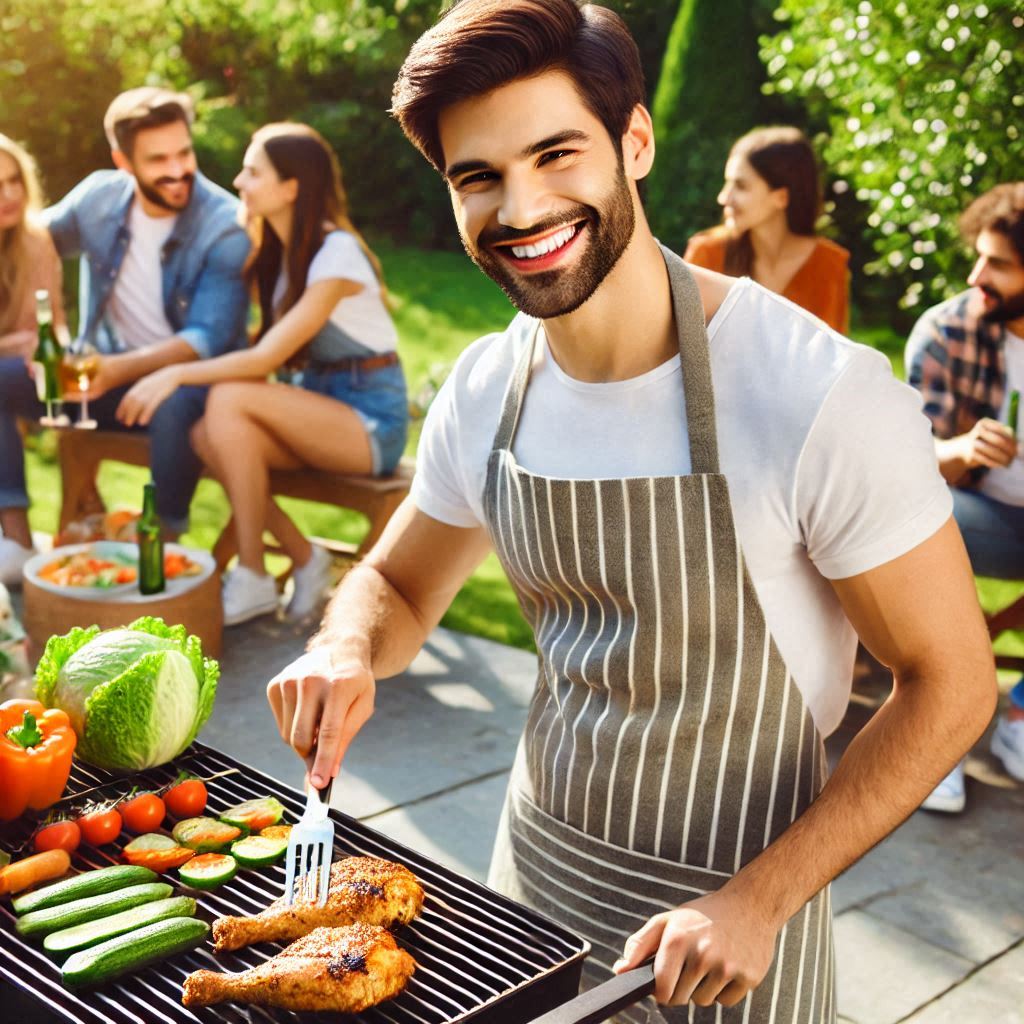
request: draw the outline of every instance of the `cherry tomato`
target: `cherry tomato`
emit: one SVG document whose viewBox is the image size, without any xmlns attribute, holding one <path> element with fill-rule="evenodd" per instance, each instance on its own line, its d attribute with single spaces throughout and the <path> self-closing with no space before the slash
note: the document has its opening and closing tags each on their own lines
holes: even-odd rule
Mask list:
<svg viewBox="0 0 1024 1024">
<path fill-rule="evenodd" d="M 208 796 L 206 786 L 200 779 L 187 779 L 168 790 L 164 797 L 167 808 L 175 818 L 182 819 L 200 816 L 205 809 Z"/>
<path fill-rule="evenodd" d="M 119 808 L 124 820 L 124 825 L 127 830 L 139 834 L 154 832 L 160 825 L 166 815 L 166 807 L 164 801 L 154 793 L 142 793 L 120 804 Z"/>
<path fill-rule="evenodd" d="M 93 846 L 100 846 L 113 842 L 121 832 L 122 826 L 122 816 L 117 809 L 109 808 L 98 808 L 79 817 L 78 822 L 83 840 Z"/>
<path fill-rule="evenodd" d="M 74 822 L 69 820 L 61 820 L 45 826 L 37 831 L 33 840 L 33 845 L 37 853 L 55 849 L 62 849 L 69 853 L 77 849 L 81 841 L 81 832 L 78 825 Z"/>
</svg>

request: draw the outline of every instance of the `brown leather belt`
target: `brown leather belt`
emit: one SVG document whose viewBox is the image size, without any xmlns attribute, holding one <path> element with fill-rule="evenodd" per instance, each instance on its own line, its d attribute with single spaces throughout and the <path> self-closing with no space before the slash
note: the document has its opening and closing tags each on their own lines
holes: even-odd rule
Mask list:
<svg viewBox="0 0 1024 1024">
<path fill-rule="evenodd" d="M 310 362 L 309 368 L 313 373 L 350 371 L 357 370 L 367 372 L 398 364 L 399 360 L 397 352 L 392 352 L 366 357 L 350 357 L 330 362 Z"/>
</svg>

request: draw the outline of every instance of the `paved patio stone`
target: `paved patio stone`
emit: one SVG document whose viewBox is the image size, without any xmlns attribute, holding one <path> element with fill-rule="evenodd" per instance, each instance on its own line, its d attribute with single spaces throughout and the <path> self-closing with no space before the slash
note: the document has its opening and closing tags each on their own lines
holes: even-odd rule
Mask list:
<svg viewBox="0 0 1024 1024">
<path fill-rule="evenodd" d="M 970 961 L 949 953 L 862 911 L 852 910 L 840 915 L 835 922 L 837 961 L 838 1005 L 841 1013 L 857 1024 L 894 1024 L 945 992 L 970 973 L 974 965 Z"/>
<path fill-rule="evenodd" d="M 944 998 L 933 1003 L 906 1019 L 905 1024 L 1000 1024 L 1024 1024 L 1024 946 L 1020 946 L 973 974 Z"/>
<path fill-rule="evenodd" d="M 509 775 L 508 770 L 497 775 L 465 785 L 440 795 L 365 819 L 365 823 L 394 839 L 456 870 L 482 881 L 486 880 L 489 862 Z"/>
</svg>

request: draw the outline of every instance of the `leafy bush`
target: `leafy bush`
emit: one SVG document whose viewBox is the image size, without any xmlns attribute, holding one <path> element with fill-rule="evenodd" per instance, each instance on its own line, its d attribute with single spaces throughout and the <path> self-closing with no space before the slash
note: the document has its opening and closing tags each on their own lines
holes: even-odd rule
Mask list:
<svg viewBox="0 0 1024 1024">
<path fill-rule="evenodd" d="M 841 201 L 837 217 L 849 230 L 859 222 L 870 251 L 865 271 L 875 279 L 862 288 L 862 304 L 884 306 L 898 299 L 908 318 L 963 287 L 970 259 L 958 237 L 956 217 L 971 200 L 999 182 L 1021 178 L 1024 159 L 1021 118 L 1024 113 L 1024 16 L 1018 0 L 985 0 L 963 4 L 942 0 L 895 2 L 832 0 L 783 0 L 776 17 L 785 23 L 781 33 L 762 40 L 762 54 L 771 80 L 765 89 L 774 95 L 799 96 L 830 128 L 822 151 Z"/>
<path fill-rule="evenodd" d="M 735 139 L 756 125 L 775 118 L 779 112 L 762 97 L 760 87 L 765 77 L 757 55 L 758 26 L 767 20 L 764 0 L 682 0 L 669 34 L 653 106 L 657 155 L 648 188 L 648 213 L 655 231 L 665 244 L 681 251 L 692 234 L 721 220 L 716 201 L 728 152 Z"/>
</svg>

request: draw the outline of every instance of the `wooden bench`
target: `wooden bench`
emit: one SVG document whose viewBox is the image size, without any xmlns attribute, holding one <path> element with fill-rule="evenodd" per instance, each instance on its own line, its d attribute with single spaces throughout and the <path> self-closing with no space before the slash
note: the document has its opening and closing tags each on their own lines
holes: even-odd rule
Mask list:
<svg viewBox="0 0 1024 1024">
<path fill-rule="evenodd" d="M 357 548 L 337 541 L 325 542 L 331 549 L 363 556 L 376 541 L 390 518 L 409 491 L 414 470 L 414 460 L 404 457 L 393 475 L 384 477 L 350 476 L 309 469 L 271 472 L 271 494 L 339 506 L 359 512 L 369 520 L 369 528 Z M 58 444 L 62 485 L 60 529 L 96 509 L 96 476 L 102 461 L 114 461 L 143 466 L 149 466 L 149 439 L 145 433 L 64 430 L 60 432 Z M 222 570 L 237 552 L 232 521 L 228 522 L 214 546 L 214 556 Z"/>
</svg>

